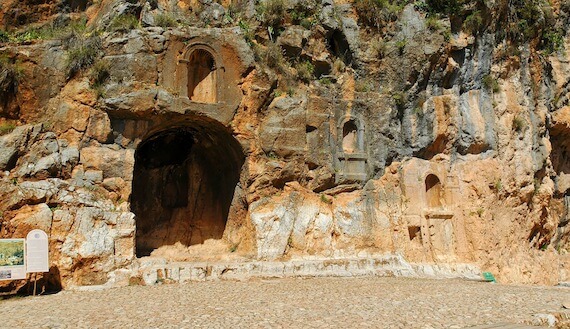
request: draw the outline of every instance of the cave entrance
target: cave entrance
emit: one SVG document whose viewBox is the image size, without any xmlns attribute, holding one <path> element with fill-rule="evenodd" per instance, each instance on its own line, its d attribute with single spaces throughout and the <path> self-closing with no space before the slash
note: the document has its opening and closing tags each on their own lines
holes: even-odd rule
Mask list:
<svg viewBox="0 0 570 329">
<path fill-rule="evenodd" d="M 225 229 L 229 211 L 244 159 L 240 144 L 222 127 L 210 124 L 171 128 L 157 133 L 142 141 L 136 151 L 131 200 L 131 208 L 136 217 L 136 257 L 149 256 L 154 249 L 179 243 L 185 246 L 200 244 L 209 239 L 221 239 Z"/>
</svg>

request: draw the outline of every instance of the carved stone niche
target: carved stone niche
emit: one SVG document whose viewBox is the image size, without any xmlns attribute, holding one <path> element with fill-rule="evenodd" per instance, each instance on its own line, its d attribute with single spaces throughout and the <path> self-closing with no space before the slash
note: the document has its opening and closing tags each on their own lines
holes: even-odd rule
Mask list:
<svg viewBox="0 0 570 329">
<path fill-rule="evenodd" d="M 186 50 L 183 58 L 179 59 L 179 64 L 186 64 L 186 81 L 181 81 L 186 87 L 186 93 L 181 95 L 187 96 L 190 101 L 197 103 L 212 104 L 223 103 L 223 96 L 218 82 L 225 80 L 224 73 L 225 68 L 223 64 L 223 59 L 217 54 L 213 48 L 203 44 L 196 44 Z"/>
<path fill-rule="evenodd" d="M 211 36 L 184 36 L 180 35 L 173 39 L 165 56 L 164 65 L 159 83 L 175 97 L 167 110 L 181 114 L 192 114 L 205 115 L 224 124 L 230 123 L 240 103 L 243 96 L 240 86 L 241 80 L 253 63 L 250 54 L 239 50 L 239 42 L 225 38 L 215 38 Z"/>
<path fill-rule="evenodd" d="M 410 247 L 423 249 L 425 256 L 434 261 L 441 262 L 455 261 L 461 259 L 466 259 L 468 252 L 466 248 L 465 235 L 463 221 L 455 215 L 455 201 L 459 194 L 458 177 L 450 173 L 444 163 L 432 162 L 416 158 L 408 161 L 401 166 L 401 176 L 403 193 L 408 202 L 408 206 L 403 214 L 407 222 Z"/>
<path fill-rule="evenodd" d="M 368 157 L 365 150 L 365 128 L 361 119 L 353 115 L 347 115 L 342 117 L 337 126 L 337 134 L 338 138 L 337 145 L 337 155 L 335 161 L 335 166 L 337 170 L 336 179 L 336 183 L 361 182 L 367 180 L 367 165 Z"/>
</svg>

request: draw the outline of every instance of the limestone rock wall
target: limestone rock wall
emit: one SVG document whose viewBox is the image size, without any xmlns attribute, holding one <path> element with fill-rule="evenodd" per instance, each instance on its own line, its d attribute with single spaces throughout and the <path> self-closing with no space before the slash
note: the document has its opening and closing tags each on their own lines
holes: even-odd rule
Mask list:
<svg viewBox="0 0 570 329">
<path fill-rule="evenodd" d="M 412 5 L 405 6 L 391 24 L 383 46 L 373 40 L 383 33 L 364 27 L 352 5 L 322 2 L 316 26 L 285 24 L 277 34 L 262 28 L 252 37 L 246 24 L 224 23 L 225 7 L 217 3 L 203 5 L 199 15 L 194 3 L 104 1 L 85 8 L 91 26 L 108 26 L 121 12 L 137 16 L 141 27 L 124 30 L 108 30 L 98 34 L 97 61 L 105 63 L 105 79 L 96 84 L 91 68 L 69 75 L 70 46 L 63 40 L 2 43 L 0 49 L 9 65 L 17 65 L 21 75 L 16 89 L 0 101 L 1 123 L 18 127 L 0 137 L 0 208 L 2 237 L 22 237 L 34 227 L 49 233 L 52 270 L 44 279 L 62 287 L 108 283 L 121 275 L 137 277 L 137 245 L 142 237 L 161 256 L 174 260 L 233 259 L 237 261 L 345 257 L 394 253 L 416 263 L 474 263 L 504 282 L 551 284 L 569 280 L 570 235 L 566 136 L 570 130 L 568 111 L 568 56 L 562 52 L 540 53 L 531 42 L 519 44 L 517 55 L 503 56 L 505 44 L 491 29 L 474 35 L 454 28 L 448 35 L 430 26 L 425 13 Z M 158 14 L 171 12 L 182 16 L 186 11 L 207 19 L 217 28 L 179 25 L 166 28 L 153 26 Z M 308 81 L 300 75 L 301 67 L 279 68 L 272 60 L 282 60 L 282 56 L 310 62 L 313 77 Z M 165 132 L 185 132 L 172 142 L 148 143 Z M 244 8 L 244 17 L 253 18 L 251 5 Z M 267 56 L 274 45 L 281 55 Z M 10 11 L 1 11 L 6 22 Z M 443 18 L 443 27 L 454 23 Z"/>
</svg>

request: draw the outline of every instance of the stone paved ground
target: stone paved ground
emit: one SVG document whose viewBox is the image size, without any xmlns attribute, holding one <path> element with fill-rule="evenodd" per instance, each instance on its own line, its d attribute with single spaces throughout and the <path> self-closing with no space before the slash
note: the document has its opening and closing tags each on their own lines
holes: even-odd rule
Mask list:
<svg viewBox="0 0 570 329">
<path fill-rule="evenodd" d="M 324 328 L 455 328 L 494 323 L 520 323 L 532 321 L 534 314 L 560 312 L 563 301 L 570 299 L 570 287 L 545 287 L 513 286 L 457 280 L 434 280 L 395 278 L 312 278 L 298 279 L 256 280 L 245 282 L 218 281 L 154 286 L 134 286 L 98 291 L 67 291 L 47 296 L 14 298 L 0 301 L 0 328 Z"/>
</svg>

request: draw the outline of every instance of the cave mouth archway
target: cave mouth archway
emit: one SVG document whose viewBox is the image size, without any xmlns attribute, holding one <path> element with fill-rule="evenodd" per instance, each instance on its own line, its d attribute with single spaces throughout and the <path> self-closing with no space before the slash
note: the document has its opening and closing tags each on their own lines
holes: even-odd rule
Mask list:
<svg viewBox="0 0 570 329">
<path fill-rule="evenodd" d="M 430 174 L 425 178 L 426 199 L 428 207 L 433 208 L 441 207 L 442 205 L 441 196 L 442 198 L 442 190 L 441 183 L 438 177 L 434 174 Z"/>
<path fill-rule="evenodd" d="M 166 129 L 152 135 L 141 142 L 136 151 L 131 200 L 131 208 L 136 217 L 136 257 L 147 256 L 160 247 L 180 243 L 185 246 L 200 244 L 209 239 L 222 239 L 235 189 L 239 179 L 244 156 L 240 145 L 224 127 L 204 123 Z"/>
</svg>

